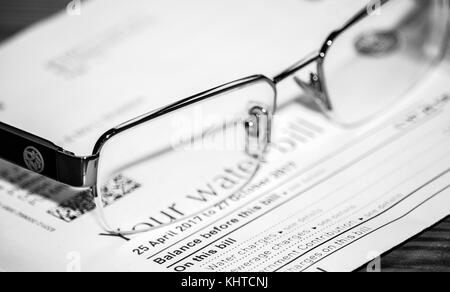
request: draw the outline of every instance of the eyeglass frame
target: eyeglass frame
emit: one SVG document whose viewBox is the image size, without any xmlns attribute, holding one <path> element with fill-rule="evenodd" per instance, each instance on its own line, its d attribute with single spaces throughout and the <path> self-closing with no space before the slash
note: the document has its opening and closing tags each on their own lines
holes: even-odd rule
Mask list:
<svg viewBox="0 0 450 292">
<path fill-rule="evenodd" d="M 142 124 L 194 104 L 210 99 L 223 93 L 259 82 L 266 82 L 274 91 L 275 102 L 274 107 L 276 112 L 277 96 L 277 85 L 286 79 L 293 76 L 303 69 L 316 62 L 317 73 L 312 73 L 310 84 L 302 83 L 315 93 L 316 101 L 326 112 L 333 109 L 326 86 L 324 67 L 327 54 L 334 44 L 336 39 L 344 33 L 351 27 L 360 21 L 371 15 L 368 9 L 364 8 L 348 21 L 340 28 L 332 32 L 323 44 L 320 50 L 313 52 L 281 73 L 272 78 L 261 75 L 254 75 L 233 81 L 181 100 L 155 111 L 150 112 L 111 129 L 105 133 L 98 139 L 90 156 L 77 156 L 73 153 L 64 149 L 45 139 L 4 123 L 0 121 L 0 141 L 7 144 L 1 146 L 0 153 L 0 158 L 23 168 L 74 188 L 86 189 L 90 188 L 95 189 L 97 185 L 98 170 L 100 157 L 103 146 L 111 139 L 117 135 Z M 41 167 L 31 166 L 24 156 L 32 153 Z M 387 3 L 393 0 L 380 0 L 380 7 Z"/>
</svg>

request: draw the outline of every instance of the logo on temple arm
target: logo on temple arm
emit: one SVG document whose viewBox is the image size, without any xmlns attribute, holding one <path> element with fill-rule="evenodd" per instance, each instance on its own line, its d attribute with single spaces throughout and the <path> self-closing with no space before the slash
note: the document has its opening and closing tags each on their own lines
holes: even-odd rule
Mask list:
<svg viewBox="0 0 450 292">
<path fill-rule="evenodd" d="M 43 171 L 45 167 L 44 160 L 40 152 L 34 147 L 29 147 L 25 148 L 23 155 L 24 161 L 29 170 L 34 171 L 32 172 L 40 173 Z"/>
</svg>

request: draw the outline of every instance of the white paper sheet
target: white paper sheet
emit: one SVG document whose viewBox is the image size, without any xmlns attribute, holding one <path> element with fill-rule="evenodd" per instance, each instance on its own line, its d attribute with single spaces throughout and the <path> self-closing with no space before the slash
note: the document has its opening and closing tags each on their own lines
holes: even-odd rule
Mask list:
<svg viewBox="0 0 450 292">
<path fill-rule="evenodd" d="M 285 105 L 280 112 L 270 161 L 243 195 L 225 205 L 217 206 L 212 215 L 198 217 L 184 225 L 177 225 L 131 238 L 103 235 L 94 212 L 78 215 L 69 205 L 85 198 L 66 187 L 28 173 L 5 162 L 0 163 L 0 268 L 8 271 L 51 270 L 59 271 L 126 270 L 246 271 L 353 270 L 445 217 L 449 212 L 449 181 L 450 105 L 445 98 L 450 91 L 446 69 L 442 68 L 410 96 L 410 100 L 366 127 L 350 131 L 333 125 L 320 115 L 292 101 L 301 94 L 293 82 L 287 82 L 280 90 L 280 103 Z M 232 1 L 222 2 L 197 0 L 188 4 L 171 1 L 131 1 L 134 5 L 123 5 L 121 1 L 97 0 L 83 7 L 81 16 L 62 15 L 43 23 L 0 47 L 0 72 L 1 120 L 47 138 L 79 154 L 89 154 L 98 135 L 118 123 L 175 100 L 228 81 L 256 73 L 272 76 L 320 45 L 325 36 L 359 8 L 362 2 L 349 0 L 345 10 L 334 9 L 343 1 L 273 1 Z M 436 110 L 411 118 L 411 113 L 422 112 L 425 104 Z M 304 137 L 300 140 L 292 125 L 300 127 Z M 307 244 L 310 249 L 302 251 L 299 244 Z"/>
</svg>

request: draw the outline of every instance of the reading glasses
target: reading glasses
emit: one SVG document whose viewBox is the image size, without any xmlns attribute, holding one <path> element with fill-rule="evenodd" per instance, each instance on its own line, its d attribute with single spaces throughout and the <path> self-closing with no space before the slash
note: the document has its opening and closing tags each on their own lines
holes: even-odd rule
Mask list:
<svg viewBox="0 0 450 292">
<path fill-rule="evenodd" d="M 172 208 L 179 216 L 170 223 L 187 219 L 207 211 L 212 206 L 225 200 L 249 184 L 258 172 L 270 147 L 273 117 L 277 106 L 277 85 L 287 79 L 293 79 L 306 94 L 311 97 L 327 118 L 344 126 L 357 126 L 381 114 L 400 99 L 443 57 L 448 39 L 449 0 L 385 0 L 376 2 L 378 9 L 374 11 L 366 7 L 328 37 L 321 48 L 273 78 L 260 75 L 251 76 L 216 87 L 146 114 L 109 130 L 98 139 L 91 156 L 79 157 L 42 138 L 0 122 L 0 157 L 16 165 L 73 187 L 92 190 L 103 227 L 110 233 L 129 234 L 152 230 L 156 227 L 146 220 L 152 213 L 167 207 L 167 202 L 181 200 L 187 201 L 181 208 Z"/>
</svg>

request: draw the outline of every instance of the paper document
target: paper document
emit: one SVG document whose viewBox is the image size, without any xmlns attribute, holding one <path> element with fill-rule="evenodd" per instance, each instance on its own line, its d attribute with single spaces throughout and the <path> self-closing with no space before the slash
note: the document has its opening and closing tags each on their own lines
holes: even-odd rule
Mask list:
<svg viewBox="0 0 450 292">
<path fill-rule="evenodd" d="M 167 229 L 165 234 L 149 234 L 127 244 L 118 255 L 124 257 L 133 256 L 140 259 L 140 265 L 130 264 L 130 270 L 143 269 L 169 271 L 265 272 L 282 271 L 352 271 L 433 224 L 449 214 L 450 186 L 450 97 L 442 86 L 446 76 L 437 76 L 421 93 L 421 101 L 402 113 L 366 132 L 356 135 L 335 130 L 298 108 L 292 107 L 285 114 L 291 119 L 283 126 L 289 129 L 289 138 L 280 137 L 273 147 L 282 149 L 283 155 L 277 156 L 278 163 L 273 162 L 248 190 L 244 190 L 242 196 L 250 196 L 247 192 L 252 192 L 251 198 L 237 208 L 233 202 L 218 207 L 215 211 L 224 215 L 210 223 L 204 216 L 199 216 L 183 224 Z M 285 143 L 289 139 L 293 139 L 296 127 L 310 131 L 312 140 L 308 146 Z M 320 159 L 309 159 L 318 145 L 324 153 Z"/>
<path fill-rule="evenodd" d="M 431 72 L 418 87 L 409 93 L 406 101 L 371 123 L 359 128 L 347 129 L 333 124 L 319 113 L 301 104 L 302 92 L 294 82 L 288 81 L 280 88 L 278 113 L 275 120 L 274 136 L 267 160 L 252 182 L 229 199 L 190 219 L 140 235 L 122 236 L 107 234 L 100 226 L 89 191 L 75 190 L 19 168 L 0 160 L 0 271 L 205 271 L 209 272 L 336 271 L 352 271 L 429 227 L 450 214 L 450 92 L 448 63 Z M 313 50 L 317 49 L 328 34 L 361 8 L 361 1 L 346 0 L 346 8 L 334 13 L 342 1 L 245 1 L 210 1 L 134 0 L 131 6 L 120 0 L 94 0 L 85 5 L 80 16 L 59 15 L 42 23 L 0 46 L 0 120 L 50 140 L 79 155 L 90 155 L 97 138 L 106 130 L 133 117 L 222 83 L 257 73 L 273 76 Z M 147 220 L 154 225 L 169 223 L 186 202 L 202 207 L 208 193 L 215 190 L 208 182 L 199 181 L 200 191 L 167 202 L 167 209 L 155 211 Z M 113 187 L 130 195 L 144 182 L 135 182 L 131 176 L 117 178 Z M 333 18 L 323 26 L 323 17 Z M 234 15 L 231 21 L 222 15 Z"/>
</svg>

